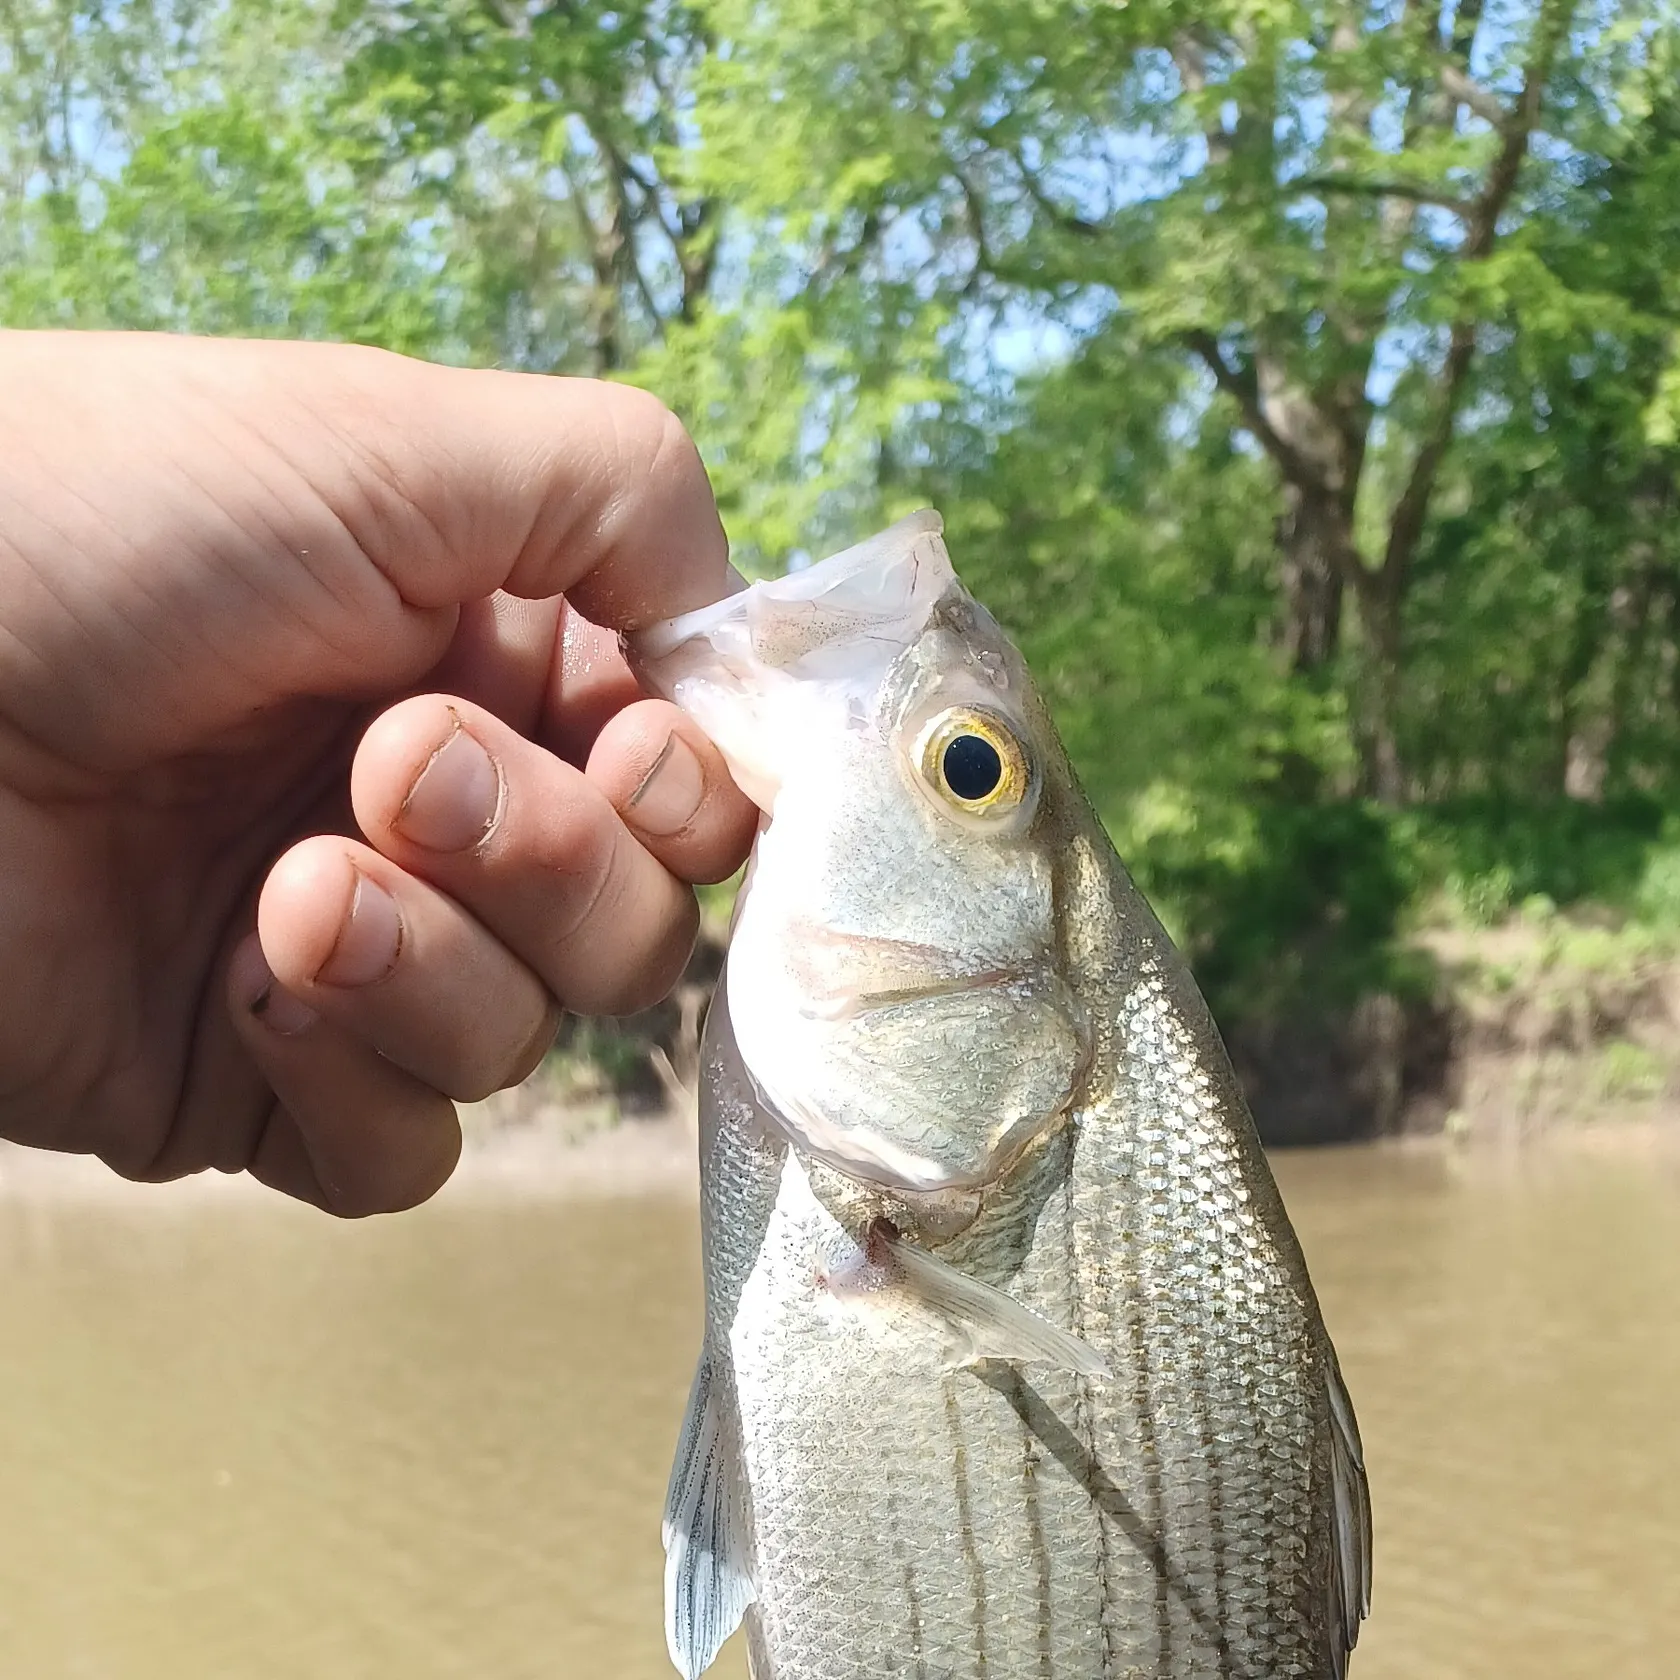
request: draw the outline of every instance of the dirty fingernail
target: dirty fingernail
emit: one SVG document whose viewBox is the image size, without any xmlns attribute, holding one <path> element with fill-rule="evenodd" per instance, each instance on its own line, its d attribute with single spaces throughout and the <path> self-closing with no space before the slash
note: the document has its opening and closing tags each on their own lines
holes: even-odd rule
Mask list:
<svg viewBox="0 0 1680 1680">
<path fill-rule="evenodd" d="M 398 907 L 390 894 L 358 871 L 350 911 L 330 956 L 316 977 L 317 982 L 346 988 L 367 985 L 384 977 L 394 969 L 401 947 L 403 929 Z"/>
<path fill-rule="evenodd" d="M 462 851 L 481 841 L 495 820 L 500 794 L 499 774 L 488 753 L 457 719 L 454 729 L 421 770 L 397 814 L 393 826 L 412 843 L 440 852 Z"/>
<path fill-rule="evenodd" d="M 663 836 L 675 833 L 690 823 L 699 807 L 704 791 L 704 777 L 698 758 L 677 733 L 672 732 L 660 754 L 629 799 L 625 809 L 626 819 L 635 827 L 652 836 Z"/>
<path fill-rule="evenodd" d="M 312 1025 L 318 1018 L 313 1010 L 279 986 L 253 938 L 235 955 L 231 979 L 236 995 L 244 1001 L 244 1007 L 269 1030 L 281 1036 L 294 1036 Z"/>
<path fill-rule="evenodd" d="M 314 1011 L 274 982 L 251 1004 L 251 1013 L 272 1031 L 281 1036 L 295 1036 L 314 1024 L 318 1018 Z"/>
</svg>

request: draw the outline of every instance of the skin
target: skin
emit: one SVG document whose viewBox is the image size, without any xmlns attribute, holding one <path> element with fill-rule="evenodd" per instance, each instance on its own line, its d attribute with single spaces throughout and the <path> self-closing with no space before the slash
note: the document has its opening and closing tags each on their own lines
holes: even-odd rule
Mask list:
<svg viewBox="0 0 1680 1680">
<path fill-rule="evenodd" d="M 616 633 L 716 600 L 730 588 L 726 543 L 699 456 L 671 414 L 645 393 L 593 382 L 441 369 L 362 348 L 131 336 L 0 333 L 0 1124 L 0 1137 L 96 1155 L 132 1179 L 239 1170 L 340 1215 L 399 1210 L 432 1195 L 455 1166 L 461 1139 L 452 1104 L 519 1081 L 551 1042 L 561 1008 L 618 1013 L 649 1005 L 678 977 L 697 926 L 691 883 L 726 877 L 746 854 L 756 818 L 703 734 L 668 703 L 643 698 L 619 656 Z"/>
</svg>

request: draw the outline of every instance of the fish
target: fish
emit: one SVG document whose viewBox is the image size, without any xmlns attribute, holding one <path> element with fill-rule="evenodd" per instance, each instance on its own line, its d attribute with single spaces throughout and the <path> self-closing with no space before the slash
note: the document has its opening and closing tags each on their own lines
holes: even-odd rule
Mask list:
<svg viewBox="0 0 1680 1680">
<path fill-rule="evenodd" d="M 705 1328 L 664 1509 L 666 1638 L 674 1667 L 695 1680 L 740 1627 L 754 1680 L 1342 1680 L 1370 1601 L 1372 1528 L 1360 1433 L 1307 1269 L 1216 1027 L 1184 961 L 1121 863 L 1078 782 L 1017 648 L 954 574 L 937 513 L 926 509 L 853 549 L 631 636 L 627 650 L 644 683 L 698 720 L 763 813 L 703 1037 L 699 1137 Z"/>
</svg>

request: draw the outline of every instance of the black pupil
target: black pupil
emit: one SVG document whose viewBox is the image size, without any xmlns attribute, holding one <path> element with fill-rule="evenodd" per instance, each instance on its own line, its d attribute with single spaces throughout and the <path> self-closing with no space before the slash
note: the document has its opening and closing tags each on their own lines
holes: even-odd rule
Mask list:
<svg viewBox="0 0 1680 1680">
<path fill-rule="evenodd" d="M 944 749 L 942 767 L 947 785 L 958 798 L 970 802 L 984 799 L 995 791 L 1004 776 L 1001 755 L 990 742 L 975 734 L 963 734 L 954 738 Z"/>
</svg>

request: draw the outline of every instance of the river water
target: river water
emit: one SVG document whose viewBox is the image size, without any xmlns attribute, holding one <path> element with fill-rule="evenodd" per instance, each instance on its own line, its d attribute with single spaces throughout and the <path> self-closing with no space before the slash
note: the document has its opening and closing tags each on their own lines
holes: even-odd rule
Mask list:
<svg viewBox="0 0 1680 1680">
<path fill-rule="evenodd" d="M 36 1680 L 551 1680 L 664 1680 L 657 1511 L 699 1327 L 695 1213 L 683 1198 L 587 1200 L 459 1193 L 413 1216 L 349 1227 L 251 1196 L 0 1198 L 0 1674 Z M 1673 1680 L 1680 1663 L 1680 1171 L 1651 1152 L 1482 1156 L 1349 1149 L 1277 1161 L 1364 1426 L 1376 1508 L 1376 1609 L 1353 1666 L 1353 1680 Z M 715 1672 L 742 1680 L 745 1665 L 732 1649 Z"/>
</svg>

